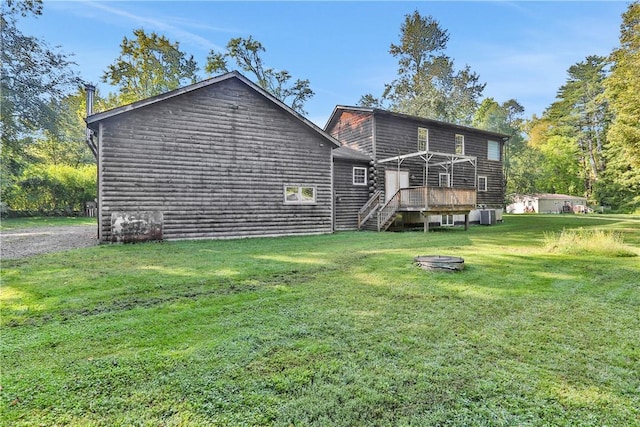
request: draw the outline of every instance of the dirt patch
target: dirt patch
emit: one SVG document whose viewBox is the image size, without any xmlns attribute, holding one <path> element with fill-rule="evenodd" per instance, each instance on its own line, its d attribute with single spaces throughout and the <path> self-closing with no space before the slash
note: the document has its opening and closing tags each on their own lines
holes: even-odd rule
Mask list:
<svg viewBox="0 0 640 427">
<path fill-rule="evenodd" d="M 64 251 L 79 248 L 93 246 L 98 244 L 97 235 L 97 226 L 93 225 L 86 226 L 65 226 L 25 228 L 0 232 L 1 252 L 1 259 L 18 259 L 40 254 Z"/>
</svg>

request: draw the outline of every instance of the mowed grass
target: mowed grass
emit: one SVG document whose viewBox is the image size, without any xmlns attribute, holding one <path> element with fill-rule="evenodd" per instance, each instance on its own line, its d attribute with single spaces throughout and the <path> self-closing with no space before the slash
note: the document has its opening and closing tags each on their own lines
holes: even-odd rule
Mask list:
<svg viewBox="0 0 640 427">
<path fill-rule="evenodd" d="M 601 230 L 621 236 L 626 246 L 640 255 L 640 218 L 630 216 L 506 216 L 502 225 L 430 232 L 381 233 L 353 232 L 319 236 L 102 246 L 2 263 L 2 362 L 1 425 L 140 426 L 266 425 L 289 426 L 454 425 L 459 426 L 640 425 L 640 257 L 588 253 L 570 254 L 545 249 L 545 234 L 574 229 Z M 413 265 L 413 256 L 433 254 L 462 256 L 467 268 L 461 273 L 426 272 Z"/>
<path fill-rule="evenodd" d="M 22 228 L 41 227 L 87 225 L 92 225 L 96 224 L 96 218 L 80 217 L 24 217 L 20 218 L 16 218 L 0 219 L 0 230 L 6 231 L 18 229 Z"/>
</svg>

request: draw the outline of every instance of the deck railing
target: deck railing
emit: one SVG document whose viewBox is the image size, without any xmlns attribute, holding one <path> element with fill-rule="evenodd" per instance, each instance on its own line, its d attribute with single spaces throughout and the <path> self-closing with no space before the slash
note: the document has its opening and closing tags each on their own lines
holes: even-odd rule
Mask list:
<svg viewBox="0 0 640 427">
<path fill-rule="evenodd" d="M 398 209 L 419 210 L 426 210 L 424 211 L 443 209 L 451 210 L 466 209 L 473 209 L 476 204 L 476 188 L 436 187 L 413 187 L 399 190 Z"/>
<path fill-rule="evenodd" d="M 370 198 L 364 206 L 359 210 L 358 215 L 358 228 L 361 228 L 364 223 L 371 217 L 380 206 L 380 199 L 382 192 L 377 190 Z"/>
</svg>

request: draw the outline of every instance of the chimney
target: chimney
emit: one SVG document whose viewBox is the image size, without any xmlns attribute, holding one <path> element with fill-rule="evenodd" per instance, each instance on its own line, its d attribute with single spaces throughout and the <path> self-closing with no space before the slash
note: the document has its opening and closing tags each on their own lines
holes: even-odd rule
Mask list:
<svg viewBox="0 0 640 427">
<path fill-rule="evenodd" d="M 89 83 L 85 84 L 86 98 L 86 112 L 87 118 L 93 114 L 93 107 L 95 90 L 96 90 L 95 86 Z M 86 132 L 86 142 L 89 147 L 95 156 L 97 157 L 97 146 L 95 142 L 92 137 L 92 132 L 87 125 Z"/>
<path fill-rule="evenodd" d="M 95 86 L 89 83 L 88 82 L 85 86 L 86 94 L 86 111 L 87 117 L 91 116 L 93 113 L 93 107 L 95 90 L 96 90 Z"/>
</svg>

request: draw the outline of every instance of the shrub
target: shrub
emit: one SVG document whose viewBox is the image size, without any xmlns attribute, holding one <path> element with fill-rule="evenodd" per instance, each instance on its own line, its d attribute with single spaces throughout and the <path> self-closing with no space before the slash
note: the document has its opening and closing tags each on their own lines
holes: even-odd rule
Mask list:
<svg viewBox="0 0 640 427">
<path fill-rule="evenodd" d="M 564 228 L 560 233 L 544 233 L 545 249 L 550 252 L 575 255 L 585 254 L 615 257 L 632 257 L 637 255 L 631 248 L 625 245 L 621 234 L 598 229 L 586 230 L 582 228 L 565 230 Z"/>
<path fill-rule="evenodd" d="M 10 211 L 18 212 L 31 215 L 72 215 L 81 212 L 84 208 L 84 203 L 96 199 L 96 165 L 82 165 L 76 168 L 68 165 L 32 165 L 27 168 L 11 187 L 7 188 L 2 198 Z"/>
</svg>

